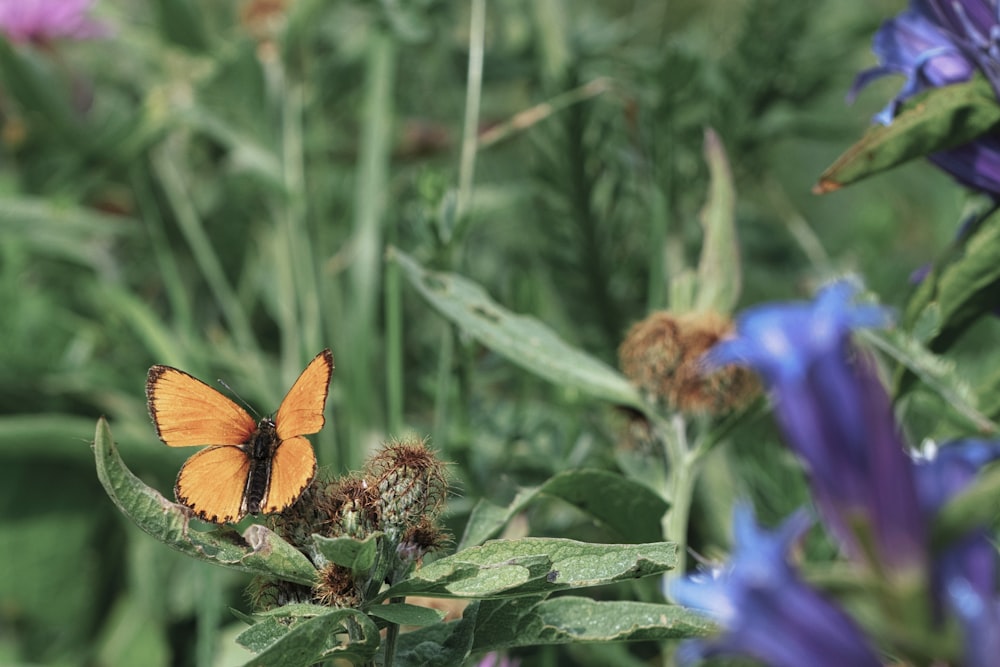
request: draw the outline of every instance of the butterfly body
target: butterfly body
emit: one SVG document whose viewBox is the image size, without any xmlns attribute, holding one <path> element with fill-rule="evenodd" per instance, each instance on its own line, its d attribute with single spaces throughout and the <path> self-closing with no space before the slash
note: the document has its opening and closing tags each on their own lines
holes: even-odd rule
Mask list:
<svg viewBox="0 0 1000 667">
<path fill-rule="evenodd" d="M 187 373 L 168 366 L 153 366 L 149 372 L 146 389 L 149 410 L 160 439 L 170 447 L 209 445 L 190 457 L 179 472 L 175 487 L 175 498 L 204 520 L 216 523 L 237 522 L 248 514 L 280 513 L 297 500 L 315 476 L 316 459 L 306 435 L 318 432 L 324 424 L 324 409 L 333 365 L 331 351 L 325 350 L 312 360 L 290 389 L 274 417 L 265 417 L 258 422 L 237 404 Z"/>
<path fill-rule="evenodd" d="M 260 421 L 257 429 L 251 436 L 250 441 L 241 448 L 250 460 L 248 475 L 243 498 L 243 511 L 250 514 L 259 514 L 269 489 L 273 458 L 281 441 L 277 435 L 275 422 L 268 417 Z"/>
</svg>

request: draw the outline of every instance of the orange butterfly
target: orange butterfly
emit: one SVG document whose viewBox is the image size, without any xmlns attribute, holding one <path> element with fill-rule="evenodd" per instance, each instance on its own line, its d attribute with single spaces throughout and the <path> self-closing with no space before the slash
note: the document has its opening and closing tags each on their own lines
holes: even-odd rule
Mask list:
<svg viewBox="0 0 1000 667">
<path fill-rule="evenodd" d="M 168 366 L 156 365 L 149 370 L 146 387 L 149 411 L 161 440 L 170 447 L 212 445 L 192 455 L 181 468 L 174 489 L 177 500 L 192 509 L 201 519 L 220 524 L 239 521 L 247 515 L 280 513 L 297 501 L 315 475 L 316 459 L 309 440 L 302 436 L 318 432 L 324 425 L 324 410 L 333 368 L 332 354 L 327 348 L 311 361 L 287 393 L 273 418 L 266 417 L 257 422 L 241 407 L 214 389 L 183 371 Z"/>
</svg>

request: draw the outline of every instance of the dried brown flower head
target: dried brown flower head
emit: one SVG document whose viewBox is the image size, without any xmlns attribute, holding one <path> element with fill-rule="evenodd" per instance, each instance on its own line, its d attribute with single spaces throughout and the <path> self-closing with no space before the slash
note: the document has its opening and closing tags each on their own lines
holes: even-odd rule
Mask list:
<svg viewBox="0 0 1000 667">
<path fill-rule="evenodd" d="M 756 376 L 746 367 L 730 366 L 716 370 L 707 370 L 701 361 L 705 353 L 733 330 L 731 321 L 714 312 L 687 313 L 679 315 L 659 310 L 633 326 L 629 331 L 619 349 L 620 366 L 624 374 L 648 396 L 666 406 L 683 412 L 716 414 L 730 411 L 745 405 L 761 391 Z"/>
</svg>

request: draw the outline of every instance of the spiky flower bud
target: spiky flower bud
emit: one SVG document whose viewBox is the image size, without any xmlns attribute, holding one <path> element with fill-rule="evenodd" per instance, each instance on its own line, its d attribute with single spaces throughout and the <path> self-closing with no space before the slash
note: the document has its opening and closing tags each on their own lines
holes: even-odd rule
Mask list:
<svg viewBox="0 0 1000 667">
<path fill-rule="evenodd" d="M 361 594 L 358 588 L 353 574 L 350 569 L 333 563 L 328 563 L 320 572 L 318 581 L 312 592 L 314 601 L 321 605 L 340 607 L 358 607 L 361 603 Z"/>
<path fill-rule="evenodd" d="M 759 393 L 759 385 L 752 371 L 740 366 L 732 366 L 716 370 L 707 370 L 701 360 L 706 352 L 732 331 L 732 322 L 714 312 L 688 313 L 677 315 L 659 310 L 631 328 L 619 349 L 620 365 L 624 374 L 651 399 L 681 412 L 719 414 L 744 406 Z"/>
<path fill-rule="evenodd" d="M 426 445 L 422 440 L 411 439 L 390 443 L 380 452 L 370 459 L 366 467 L 365 476 L 372 488 L 375 496 L 374 505 L 378 512 L 380 528 L 396 539 L 408 527 L 419 523 L 425 518 L 432 521 L 440 513 L 447 494 L 447 482 L 444 465 Z"/>
<path fill-rule="evenodd" d="M 443 548 L 449 539 L 448 534 L 435 524 L 433 520 L 424 517 L 418 523 L 407 528 L 397 546 L 397 554 L 404 563 L 414 563 L 419 565 L 424 555 Z"/>
<path fill-rule="evenodd" d="M 378 521 L 377 508 L 374 502 L 375 496 L 373 488 L 367 479 L 356 476 L 348 476 L 337 481 L 329 487 L 327 496 L 331 505 L 332 526 L 323 533 L 332 536 L 343 535 L 352 537 L 365 538 L 374 531 Z"/>
<path fill-rule="evenodd" d="M 321 532 L 322 527 L 331 521 L 330 505 L 325 500 L 329 483 L 317 477 L 310 484 L 295 503 L 280 514 L 267 515 L 268 526 L 284 539 L 309 555 L 312 543 L 311 534 Z"/>
<path fill-rule="evenodd" d="M 289 604 L 308 602 L 313 599 L 313 591 L 307 586 L 287 581 L 264 576 L 256 576 L 250 582 L 246 590 L 247 595 L 255 612 L 261 612 Z"/>
</svg>

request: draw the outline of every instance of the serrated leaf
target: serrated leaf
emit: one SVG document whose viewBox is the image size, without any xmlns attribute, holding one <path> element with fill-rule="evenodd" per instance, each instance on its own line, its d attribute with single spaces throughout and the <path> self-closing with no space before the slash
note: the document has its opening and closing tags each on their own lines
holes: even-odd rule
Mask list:
<svg viewBox="0 0 1000 667">
<path fill-rule="evenodd" d="M 697 271 L 697 294 L 695 301 L 695 310 L 710 310 L 726 315 L 731 314 L 740 295 L 742 278 L 739 247 L 735 223 L 735 193 L 732 175 L 722 142 L 713 130 L 707 129 L 705 133 L 704 154 L 710 173 L 710 182 L 708 198 L 699 216 L 703 231 L 702 249 Z"/>
<path fill-rule="evenodd" d="M 421 626 L 428 626 L 440 622 L 445 615 L 443 611 L 406 603 L 372 605 L 367 611 L 369 615 L 398 625 Z"/>
<path fill-rule="evenodd" d="M 953 362 L 933 354 L 913 338 L 900 330 L 861 330 L 856 333 L 861 339 L 867 341 L 920 378 L 926 387 L 941 396 L 947 406 L 968 425 L 979 432 L 996 432 L 997 425 L 978 409 L 978 400 L 971 386 L 959 375 Z"/>
<path fill-rule="evenodd" d="M 326 609 L 326 613 L 308 617 L 299 616 L 289 625 L 278 621 L 277 617 L 270 617 L 250 627 L 237 638 L 237 642 L 251 650 L 260 652 L 254 659 L 246 663 L 246 667 L 303 667 L 324 659 L 340 658 L 355 661 L 372 659 L 379 646 L 379 633 L 377 627 L 365 614 L 353 609 Z M 362 636 L 359 641 L 338 642 L 338 636 L 347 634 L 348 623 L 353 624 L 352 637 Z"/>
<path fill-rule="evenodd" d="M 414 595 L 439 597 L 478 598 L 509 597 L 552 593 L 557 591 L 606 584 L 625 579 L 639 578 L 662 573 L 676 566 L 676 544 L 664 542 L 634 545 L 624 544 L 593 544 L 554 538 L 526 538 L 519 540 L 496 540 L 477 547 L 473 547 L 436 561 L 415 572 L 411 577 L 382 593 L 380 598 Z"/>
<path fill-rule="evenodd" d="M 379 539 L 383 533 L 375 533 L 362 540 L 345 536 L 329 538 L 318 535 L 313 535 L 313 539 L 319 551 L 328 561 L 347 568 L 355 572 L 366 572 L 372 568 L 378 553 Z"/>
<path fill-rule="evenodd" d="M 387 255 L 401 267 L 407 279 L 440 313 L 480 342 L 525 369 L 557 385 L 575 389 L 598 398 L 643 410 L 644 406 L 637 391 L 627 379 L 610 366 L 565 342 L 548 327 L 535 318 L 512 313 L 498 305 L 478 284 L 456 274 L 429 271 L 409 256 L 395 248 L 390 248 Z"/>
<path fill-rule="evenodd" d="M 206 531 L 194 530 L 190 525 L 191 516 L 187 508 L 167 500 L 159 492 L 145 484 L 126 467 L 114 446 L 109 425 L 105 419 L 98 420 L 94 443 L 98 477 L 114 504 L 141 529 L 163 543 L 190 556 L 220 565 L 257 574 L 262 574 L 310 586 L 316 582 L 316 570 L 304 555 L 263 525 L 250 525 L 241 537 L 232 528 L 224 527 Z"/>
<path fill-rule="evenodd" d="M 904 103 L 900 111 L 888 126 L 874 125 L 823 173 L 813 190 L 817 194 L 832 192 L 844 186 L 919 157 L 964 144 L 987 132 L 1000 121 L 1000 110 L 993 89 L 984 77 L 977 77 L 969 82 L 934 88 L 915 96 Z"/>
<path fill-rule="evenodd" d="M 612 472 L 594 469 L 574 469 L 557 474 L 539 487 L 521 490 L 510 504 L 503 509 L 483 500 L 474 507 L 458 550 L 479 544 L 497 534 L 510 519 L 542 496 L 557 497 L 580 509 L 620 535 L 624 540 L 634 543 L 652 542 L 662 537 L 660 520 L 669 506 L 662 498 L 644 485 Z"/>
</svg>

